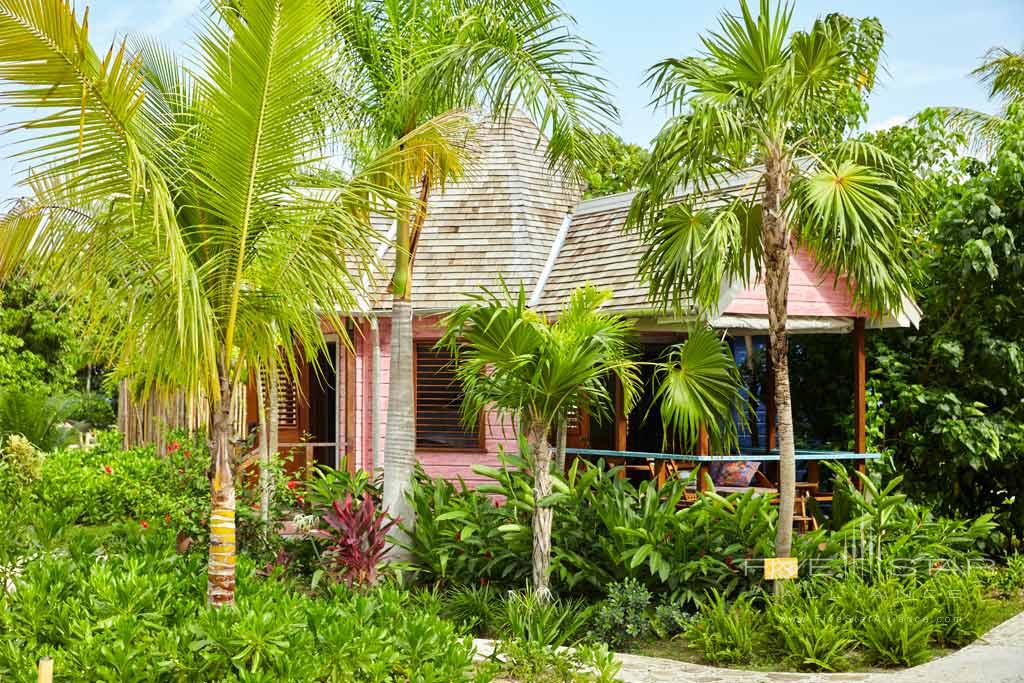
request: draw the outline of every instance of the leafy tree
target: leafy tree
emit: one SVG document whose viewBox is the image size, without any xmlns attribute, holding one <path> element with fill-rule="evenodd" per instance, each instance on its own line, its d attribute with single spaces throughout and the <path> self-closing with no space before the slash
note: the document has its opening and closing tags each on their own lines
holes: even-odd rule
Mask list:
<svg viewBox="0 0 1024 683">
<path fill-rule="evenodd" d="M 788 370 L 787 307 L 790 253 L 794 242 L 814 252 L 821 269 L 848 276 L 855 284 L 854 301 L 875 314 L 897 309 L 910 289 L 910 274 L 906 266 L 907 237 L 901 223 L 913 178 L 899 161 L 871 144 L 842 138 L 850 123 L 864 119 L 866 98 L 873 85 L 884 33 L 876 19 L 855 20 L 835 13 L 815 22 L 809 30 L 790 32 L 791 6 L 761 1 L 758 16 L 741 0 L 739 15 L 722 14 L 718 31 L 701 38 L 703 50 L 698 56 L 664 60 L 649 71 L 657 102 L 669 105 L 673 115 L 658 134 L 629 215 L 629 224 L 639 231 L 647 246 L 640 265 L 653 294 L 664 306 L 680 310 L 694 302 L 706 310 L 714 309 L 723 281 L 765 281 L 772 366 L 775 372 L 780 454 L 780 518 L 775 550 L 780 557 L 790 555 L 795 484 L 794 434 Z M 740 171 L 750 171 L 749 196 L 728 196 L 717 207 L 701 201 L 724 178 L 734 178 Z M 693 187 L 693 196 L 678 202 L 679 187 Z"/>
<path fill-rule="evenodd" d="M 625 142 L 613 133 L 603 133 L 598 136 L 598 140 L 606 150 L 603 157 L 596 162 L 589 165 L 584 172 L 584 177 L 587 187 L 585 197 L 590 198 L 630 191 L 637 188 L 641 170 L 649 158 L 649 152 L 641 146 Z"/>
<path fill-rule="evenodd" d="M 24 157 L 36 163 L 23 180 L 33 193 L 7 214 L 0 229 L 0 272 L 6 276 L 26 274 L 51 285 L 83 319 L 84 329 L 120 376 L 133 376 L 144 391 L 176 388 L 210 399 L 211 505 L 208 599 L 212 605 L 234 602 L 235 496 L 232 468 L 236 454 L 232 405 L 248 375 L 282 365 L 294 375 L 299 358 L 314 356 L 325 348 L 320 316 L 343 331 L 337 310 L 356 308 L 360 282 L 353 272 L 372 258 L 373 238 L 368 222 L 374 196 L 401 203 L 405 194 L 384 194 L 424 144 L 437 145 L 437 130 L 417 130 L 345 183 L 319 171 L 339 134 L 320 113 L 328 110 L 340 65 L 332 46 L 328 0 L 248 0 L 211 4 L 197 38 L 193 69 L 154 41 L 141 40 L 133 50 L 116 43 L 103 58 L 90 46 L 85 19 L 79 20 L 67 0 L 0 0 L 0 103 L 26 111 Z"/>
<path fill-rule="evenodd" d="M 526 306 L 526 293 L 521 285 L 516 295 L 506 288 L 500 295 L 486 290 L 444 317 L 445 333 L 439 344 L 450 348 L 457 364 L 457 376 L 466 393 L 461 409 L 465 424 L 476 424 L 484 410 L 493 410 L 516 419 L 526 442 L 534 478 L 534 496 L 532 574 L 534 588 L 545 595 L 548 591 L 551 544 L 552 510 L 545 501 L 551 494 L 551 451 L 548 435 L 566 421 L 572 411 L 585 411 L 599 420 L 611 417 L 614 403 L 605 378 L 613 374 L 621 384 L 627 411 L 636 399 L 639 382 L 638 366 L 630 345 L 632 322 L 599 310 L 611 294 L 588 286 L 575 290 L 557 320 L 551 322 Z"/>
<path fill-rule="evenodd" d="M 334 4 L 338 43 L 346 61 L 347 86 L 342 91 L 343 116 L 355 136 L 357 149 L 374 150 L 399 144 L 415 128 L 441 119 L 454 124 L 449 136 L 461 144 L 454 149 L 445 140 L 435 148 L 423 147 L 419 165 L 411 164 L 403 181 L 413 186 L 419 202 L 397 218 L 392 280 L 391 352 L 385 450 L 383 506 L 408 526 L 414 523 L 412 508 L 407 499 L 415 463 L 413 408 L 412 307 L 416 246 L 428 212 L 430 194 L 463 171 L 472 147 L 472 127 L 465 111 L 472 108 L 502 118 L 524 109 L 549 138 L 548 155 L 551 165 L 565 171 L 571 179 L 580 180 L 581 168 L 601 154 L 593 132 L 602 130 L 618 115 L 607 96 L 591 45 L 572 32 L 573 21 L 554 0 L 431 0 L 398 3 L 391 0 L 337 0 Z"/>
<path fill-rule="evenodd" d="M 919 331 L 891 331 L 876 337 L 872 354 L 877 366 L 871 381 L 881 400 L 875 409 L 886 414 L 883 445 L 891 454 L 891 465 L 904 476 L 908 492 L 933 504 L 943 514 L 973 516 L 995 511 L 1009 544 L 1024 537 L 1024 400 L 1024 348 L 1021 343 L 1024 314 L 1020 295 L 1024 284 L 1024 105 L 1013 103 L 996 131 L 1000 140 L 987 163 L 969 158 L 951 160 L 937 172 L 934 217 L 928 228 L 924 262 L 925 283 L 918 299 L 924 313 Z M 921 139 L 920 131 L 898 131 L 900 137 Z"/>
<path fill-rule="evenodd" d="M 11 389 L 19 391 L 48 387 L 55 393 L 65 391 L 73 385 L 84 355 L 74 328 L 54 299 L 29 283 L 11 281 L 0 287 L 0 389 Z"/>
</svg>

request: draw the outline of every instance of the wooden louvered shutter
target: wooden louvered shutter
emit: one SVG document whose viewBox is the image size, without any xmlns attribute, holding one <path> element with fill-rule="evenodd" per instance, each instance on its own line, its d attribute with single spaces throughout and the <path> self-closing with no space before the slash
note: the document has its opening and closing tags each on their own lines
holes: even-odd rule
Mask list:
<svg viewBox="0 0 1024 683">
<path fill-rule="evenodd" d="M 475 429 L 467 430 L 461 421 L 460 410 L 463 394 L 462 388 L 455 375 L 451 356 L 446 351 L 434 349 L 432 343 L 417 343 L 415 361 L 415 405 L 416 447 L 420 449 L 445 450 L 476 450 L 483 447 L 482 422 Z"/>
</svg>

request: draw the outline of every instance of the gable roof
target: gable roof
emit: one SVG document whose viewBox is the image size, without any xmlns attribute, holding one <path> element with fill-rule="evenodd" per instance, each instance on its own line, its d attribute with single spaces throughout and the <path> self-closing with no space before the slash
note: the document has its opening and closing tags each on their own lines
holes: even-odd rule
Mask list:
<svg viewBox="0 0 1024 683">
<path fill-rule="evenodd" d="M 637 274 L 644 247 L 637 232 L 625 230 L 626 217 L 635 192 L 630 192 L 580 201 L 583 192 L 550 168 L 546 158 L 547 140 L 528 118 L 516 115 L 507 122 L 485 121 L 480 124 L 476 142 L 480 153 L 464 178 L 430 197 L 429 211 L 419 243 L 413 279 L 413 305 L 418 314 L 451 310 L 482 287 L 499 288 L 503 279 L 511 287 L 524 286 L 533 307 L 542 312 L 557 313 L 574 288 L 589 283 L 613 293 L 606 310 L 653 320 L 678 329 L 680 320 L 670 318 L 649 296 L 647 286 Z M 853 304 L 852 291 L 846 279 L 818 269 L 812 254 L 798 247 L 793 254 L 789 297 L 792 328 L 819 331 L 843 331 L 858 316 L 868 317 Z M 767 329 L 767 305 L 762 283 L 747 287 L 734 283 L 723 283 L 715 327 L 751 330 Z M 710 209 L 742 196 L 753 196 L 760 173 L 754 169 L 721 180 L 717 189 L 702 196 L 702 204 Z M 921 310 L 908 298 L 902 309 L 873 323 L 879 327 L 918 325 Z M 376 310 L 387 310 L 391 305 L 385 282 L 378 283 Z"/>
</svg>

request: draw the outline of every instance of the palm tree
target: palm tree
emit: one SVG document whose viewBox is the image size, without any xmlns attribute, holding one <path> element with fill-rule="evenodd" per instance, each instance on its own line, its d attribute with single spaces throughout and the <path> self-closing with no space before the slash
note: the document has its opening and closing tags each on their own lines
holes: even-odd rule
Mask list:
<svg viewBox="0 0 1024 683">
<path fill-rule="evenodd" d="M 780 443 L 780 519 L 775 550 L 780 557 L 790 555 L 795 484 L 794 439 L 788 375 L 787 299 L 791 247 L 798 243 L 813 252 L 822 270 L 847 275 L 855 285 L 855 303 L 874 313 L 896 309 L 910 289 L 906 233 L 901 227 L 913 179 L 896 159 L 865 143 L 843 138 L 844 132 L 865 117 L 865 99 L 873 85 L 883 32 L 876 20 L 830 15 L 815 22 L 808 31 L 790 33 L 791 7 L 762 0 L 758 16 L 741 0 L 739 15 L 722 14 L 718 31 L 702 37 L 703 51 L 696 56 L 662 61 L 649 71 L 657 102 L 669 105 L 672 116 L 659 133 L 630 211 L 629 225 L 638 230 L 646 246 L 640 267 L 652 293 L 665 307 L 682 310 L 692 303 L 705 311 L 713 311 L 723 281 L 765 282 Z M 722 176 L 751 171 L 747 196 L 722 197 L 715 203 L 701 202 L 702 195 L 715 190 Z"/>
<path fill-rule="evenodd" d="M 1004 47 L 993 47 L 986 54 L 981 65 L 972 71 L 972 75 L 989 87 L 989 98 L 1003 101 L 999 114 L 989 114 L 965 108 L 949 107 L 942 109 L 948 125 L 966 133 L 975 148 L 991 148 L 998 144 L 1001 132 L 1000 128 L 1006 120 L 1008 106 L 1024 101 L 1024 50 L 1013 51 Z"/>
<path fill-rule="evenodd" d="M 464 423 L 476 425 L 484 410 L 492 410 L 516 420 L 525 439 L 534 477 L 534 498 L 532 572 L 533 587 L 543 595 L 547 595 L 553 511 L 544 501 L 552 493 L 550 432 L 574 412 L 584 411 L 600 420 L 612 415 L 613 399 L 606 380 L 613 375 L 620 383 L 627 411 L 637 398 L 639 382 L 638 365 L 630 345 L 634 324 L 618 316 L 599 311 L 611 294 L 588 286 L 575 290 L 558 318 L 553 322 L 527 307 L 525 291 L 521 285 L 515 295 L 507 288 L 499 295 L 486 290 L 447 315 L 443 321 L 446 331 L 438 345 L 448 348 L 453 355 L 457 377 L 466 392 L 461 408 Z"/>
<path fill-rule="evenodd" d="M 394 2 L 390 0 L 337 0 L 335 6 L 339 48 L 347 57 L 347 83 L 341 102 L 351 129 L 357 132 L 358 148 L 368 150 L 394 146 L 417 127 L 442 116 L 462 111 L 463 134 L 471 134 L 453 155 L 448 149 L 424 149 L 423 167 L 414 169 L 417 206 L 397 220 L 394 267 L 392 277 L 391 349 L 385 449 L 383 506 L 410 528 L 414 513 L 406 498 L 415 462 L 412 347 L 412 304 L 416 248 L 433 191 L 458 175 L 471 156 L 473 130 L 466 113 L 470 107 L 503 118 L 524 109 L 549 138 L 548 159 L 573 180 L 581 179 L 581 168 L 601 149 L 594 134 L 618 116 L 609 102 L 591 45 L 570 31 L 574 21 L 560 9 L 556 0 L 425 0 L 417 2 Z"/>
<path fill-rule="evenodd" d="M 408 161 L 425 147 L 436 150 L 447 133 L 437 127 L 414 130 L 393 149 L 344 181 L 324 171 L 324 162 L 338 135 L 323 117 L 340 65 L 330 42 L 332 28 L 327 0 L 246 0 L 213 4 L 201 28 L 192 69 L 157 43 L 141 40 L 133 50 L 116 43 L 102 59 L 87 41 L 87 13 L 79 20 L 68 0 L 0 0 L 0 104 L 26 108 L 22 157 L 34 164 L 24 180 L 32 192 L 9 212 L 0 228 L 0 275 L 29 275 L 51 283 L 81 316 L 99 355 L 149 391 L 181 390 L 210 399 L 211 501 L 208 600 L 215 605 L 233 602 L 235 553 L 233 460 L 237 455 L 231 406 L 240 386 L 250 377 L 280 366 L 295 377 L 299 363 L 325 349 L 320 316 L 341 331 L 340 310 L 355 310 L 359 291 L 358 269 L 370 266 L 375 240 L 368 223 L 374 196 L 392 206 L 404 197 L 382 192 L 407 180 Z"/>
</svg>

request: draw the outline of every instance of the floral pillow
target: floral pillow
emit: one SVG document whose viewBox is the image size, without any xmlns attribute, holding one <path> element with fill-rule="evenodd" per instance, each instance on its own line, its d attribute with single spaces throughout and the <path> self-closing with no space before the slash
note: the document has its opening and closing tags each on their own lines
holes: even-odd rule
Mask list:
<svg viewBox="0 0 1024 683">
<path fill-rule="evenodd" d="M 713 483 L 717 486 L 749 486 L 760 466 L 760 461 L 714 461 L 709 464 L 708 470 Z"/>
</svg>

